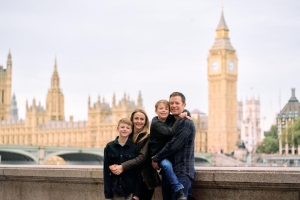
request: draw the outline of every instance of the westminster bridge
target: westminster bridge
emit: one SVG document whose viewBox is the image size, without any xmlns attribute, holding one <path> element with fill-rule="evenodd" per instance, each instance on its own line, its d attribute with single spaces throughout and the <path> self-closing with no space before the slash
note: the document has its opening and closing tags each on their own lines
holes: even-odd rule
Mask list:
<svg viewBox="0 0 300 200">
<path fill-rule="evenodd" d="M 46 164 L 49 159 L 53 158 L 58 156 L 64 160 L 66 165 L 102 165 L 103 161 L 104 149 L 102 148 L 88 148 L 72 147 L 50 146 L 34 146 L 12 145 L 0 145 L 1 164 L 34 165 L 41 165 Z M 210 166 L 214 165 L 215 161 L 214 162 L 215 157 L 208 153 L 195 153 L 195 160 L 196 166 Z"/>
</svg>

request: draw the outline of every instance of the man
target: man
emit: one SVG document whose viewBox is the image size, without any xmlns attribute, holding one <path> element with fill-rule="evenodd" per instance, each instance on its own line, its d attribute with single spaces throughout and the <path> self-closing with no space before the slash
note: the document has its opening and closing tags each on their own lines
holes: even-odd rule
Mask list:
<svg viewBox="0 0 300 200">
<path fill-rule="evenodd" d="M 194 163 L 194 147 L 195 131 L 195 127 L 193 121 L 185 119 L 182 123 L 179 124 L 176 132 L 170 142 L 168 142 L 162 150 L 152 158 L 153 162 L 153 167 L 157 169 L 158 168 L 157 162 L 158 162 L 166 158 L 170 160 L 173 166 L 174 173 L 175 173 L 179 181 L 184 187 L 183 191 L 185 196 L 188 196 L 191 190 L 192 184 L 194 177 L 195 172 Z M 185 101 L 185 97 L 182 93 L 178 92 L 173 92 L 170 96 L 170 110 L 176 120 L 179 118 L 179 114 L 182 113 L 186 105 Z M 164 174 L 162 174 L 162 187 L 163 199 L 177 199 L 181 194 L 174 194 L 171 189 L 167 181 L 164 180 Z"/>
</svg>

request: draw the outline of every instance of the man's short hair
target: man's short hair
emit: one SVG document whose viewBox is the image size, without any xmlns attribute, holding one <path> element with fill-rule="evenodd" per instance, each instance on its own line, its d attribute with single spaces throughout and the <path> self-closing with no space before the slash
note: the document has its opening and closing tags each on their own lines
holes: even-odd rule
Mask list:
<svg viewBox="0 0 300 200">
<path fill-rule="evenodd" d="M 159 100 L 157 103 L 156 101 L 155 108 L 156 111 L 160 103 L 164 104 L 166 108 L 170 109 L 169 108 L 170 104 L 169 105 L 169 101 L 165 100 Z"/>
<path fill-rule="evenodd" d="M 132 127 L 132 123 L 130 119 L 126 118 L 121 118 L 123 119 L 120 119 L 118 123 L 118 128 L 121 123 L 129 125 L 131 127 Z"/>
<path fill-rule="evenodd" d="M 173 92 L 170 96 L 170 98 L 176 96 L 180 96 L 182 100 L 182 102 L 184 105 L 186 100 L 185 97 L 182 93 L 178 92 Z"/>
</svg>

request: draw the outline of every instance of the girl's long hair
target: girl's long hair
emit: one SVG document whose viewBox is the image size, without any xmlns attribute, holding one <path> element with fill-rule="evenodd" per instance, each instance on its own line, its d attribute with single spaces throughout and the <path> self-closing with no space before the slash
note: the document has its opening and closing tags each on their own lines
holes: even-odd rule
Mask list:
<svg viewBox="0 0 300 200">
<path fill-rule="evenodd" d="M 132 139 L 133 143 L 138 143 L 142 141 L 146 138 L 147 138 L 147 137 L 149 133 L 149 128 L 150 126 L 149 119 L 146 113 L 143 109 L 135 109 L 132 114 L 131 113 L 130 119 L 133 124 L 132 127 L 133 133 L 132 131 L 133 135 Z M 141 131 L 136 135 L 134 135 L 134 125 L 133 120 L 135 113 L 136 113 L 139 112 L 145 115 L 145 124 L 142 130 L 143 131 Z M 137 140 L 140 134 L 144 134 L 142 133 L 146 134 L 138 141 Z"/>
</svg>

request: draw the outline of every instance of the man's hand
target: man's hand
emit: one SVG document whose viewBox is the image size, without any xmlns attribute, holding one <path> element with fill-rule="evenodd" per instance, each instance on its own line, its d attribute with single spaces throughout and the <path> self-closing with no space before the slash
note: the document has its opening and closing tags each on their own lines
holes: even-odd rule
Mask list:
<svg viewBox="0 0 300 200">
<path fill-rule="evenodd" d="M 109 166 L 109 168 L 113 174 L 118 175 L 120 175 L 123 171 L 123 169 L 122 165 L 119 165 L 116 164 Z"/>
<path fill-rule="evenodd" d="M 157 162 L 152 161 L 152 163 L 151 163 L 153 168 L 157 170 L 159 170 L 161 168 L 159 167 Z"/>
<path fill-rule="evenodd" d="M 135 196 L 134 195 L 132 199 L 137 200 L 139 200 L 139 197 Z"/>
<path fill-rule="evenodd" d="M 187 112 L 184 112 L 179 115 L 179 116 L 181 119 L 186 118 L 190 120 L 191 120 L 191 117 L 187 115 Z"/>
</svg>

